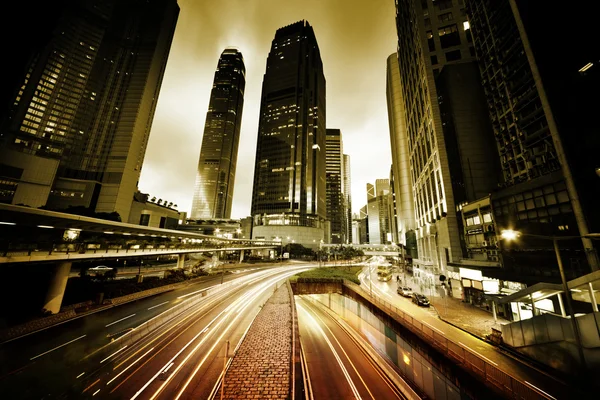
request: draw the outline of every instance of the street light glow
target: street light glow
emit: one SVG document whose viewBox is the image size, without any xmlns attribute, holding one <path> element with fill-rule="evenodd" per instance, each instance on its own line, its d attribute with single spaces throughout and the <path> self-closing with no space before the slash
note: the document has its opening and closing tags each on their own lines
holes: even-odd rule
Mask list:
<svg viewBox="0 0 600 400">
<path fill-rule="evenodd" d="M 520 236 L 520 232 L 514 230 L 508 229 L 510 230 L 502 230 L 501 233 L 501 237 L 506 240 L 515 240 Z"/>
</svg>

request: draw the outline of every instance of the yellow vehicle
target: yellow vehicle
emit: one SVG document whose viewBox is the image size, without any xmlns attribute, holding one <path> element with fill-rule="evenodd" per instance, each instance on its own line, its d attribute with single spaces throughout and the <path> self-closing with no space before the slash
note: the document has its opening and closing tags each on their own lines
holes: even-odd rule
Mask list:
<svg viewBox="0 0 600 400">
<path fill-rule="evenodd" d="M 377 276 L 379 281 L 383 281 L 386 282 L 391 280 L 392 278 L 392 267 L 388 265 L 379 265 L 377 269 Z"/>
</svg>

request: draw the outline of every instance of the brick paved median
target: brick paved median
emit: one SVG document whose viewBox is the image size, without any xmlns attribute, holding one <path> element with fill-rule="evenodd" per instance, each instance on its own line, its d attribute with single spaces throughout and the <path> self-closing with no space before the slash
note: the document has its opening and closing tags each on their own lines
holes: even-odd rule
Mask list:
<svg viewBox="0 0 600 400">
<path fill-rule="evenodd" d="M 236 400 L 241 399 L 286 399 L 290 398 L 292 354 L 292 312 L 291 293 L 288 285 L 284 283 L 273 295 L 264 306 L 257 316 L 237 352 L 226 374 L 223 398 Z"/>
</svg>

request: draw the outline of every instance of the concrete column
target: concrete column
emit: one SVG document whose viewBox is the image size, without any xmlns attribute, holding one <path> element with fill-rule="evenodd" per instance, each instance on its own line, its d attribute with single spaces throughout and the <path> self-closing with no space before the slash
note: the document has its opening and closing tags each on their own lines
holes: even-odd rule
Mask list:
<svg viewBox="0 0 600 400">
<path fill-rule="evenodd" d="M 598 312 L 598 305 L 595 296 L 593 286 L 591 282 L 588 282 L 590 297 L 590 298 L 594 312 Z"/>
<path fill-rule="evenodd" d="M 50 281 L 43 308 L 53 313 L 54 314 L 59 312 L 62 302 L 70 271 L 72 262 L 68 261 L 63 261 L 56 264 L 54 268 L 54 274 Z"/>
<path fill-rule="evenodd" d="M 497 309 L 496 302 L 494 301 L 492 301 L 492 308 L 494 321 L 497 322 L 497 311 L 496 307 Z"/>
<path fill-rule="evenodd" d="M 185 266 L 185 254 L 178 254 L 177 257 L 177 268 L 179 269 L 183 269 Z"/>
<path fill-rule="evenodd" d="M 566 314 L 564 304 L 562 298 L 562 293 L 557 293 L 558 300 L 562 317 L 565 317 L 566 319 Z"/>
<path fill-rule="evenodd" d="M 240 250 L 240 254 L 239 263 L 242 263 L 244 259 L 244 250 Z"/>
<path fill-rule="evenodd" d="M 536 311 L 534 299 L 533 298 L 531 293 L 530 295 L 529 295 L 532 306 L 532 316 L 536 316 Z"/>
</svg>

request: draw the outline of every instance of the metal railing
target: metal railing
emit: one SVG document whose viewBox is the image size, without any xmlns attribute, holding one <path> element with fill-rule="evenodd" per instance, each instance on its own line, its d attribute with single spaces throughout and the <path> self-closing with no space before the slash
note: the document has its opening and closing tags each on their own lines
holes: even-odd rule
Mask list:
<svg viewBox="0 0 600 400">
<path fill-rule="evenodd" d="M 450 359 L 481 378 L 486 383 L 494 387 L 512 399 L 536 400 L 541 398 L 546 399 L 555 399 L 521 380 L 502 370 L 483 358 L 437 332 L 425 323 L 415 318 L 411 315 L 399 309 L 392 304 L 383 300 L 375 295 L 371 295 L 359 286 L 344 279 L 344 285 L 375 304 L 388 315 L 442 352 Z"/>
</svg>

